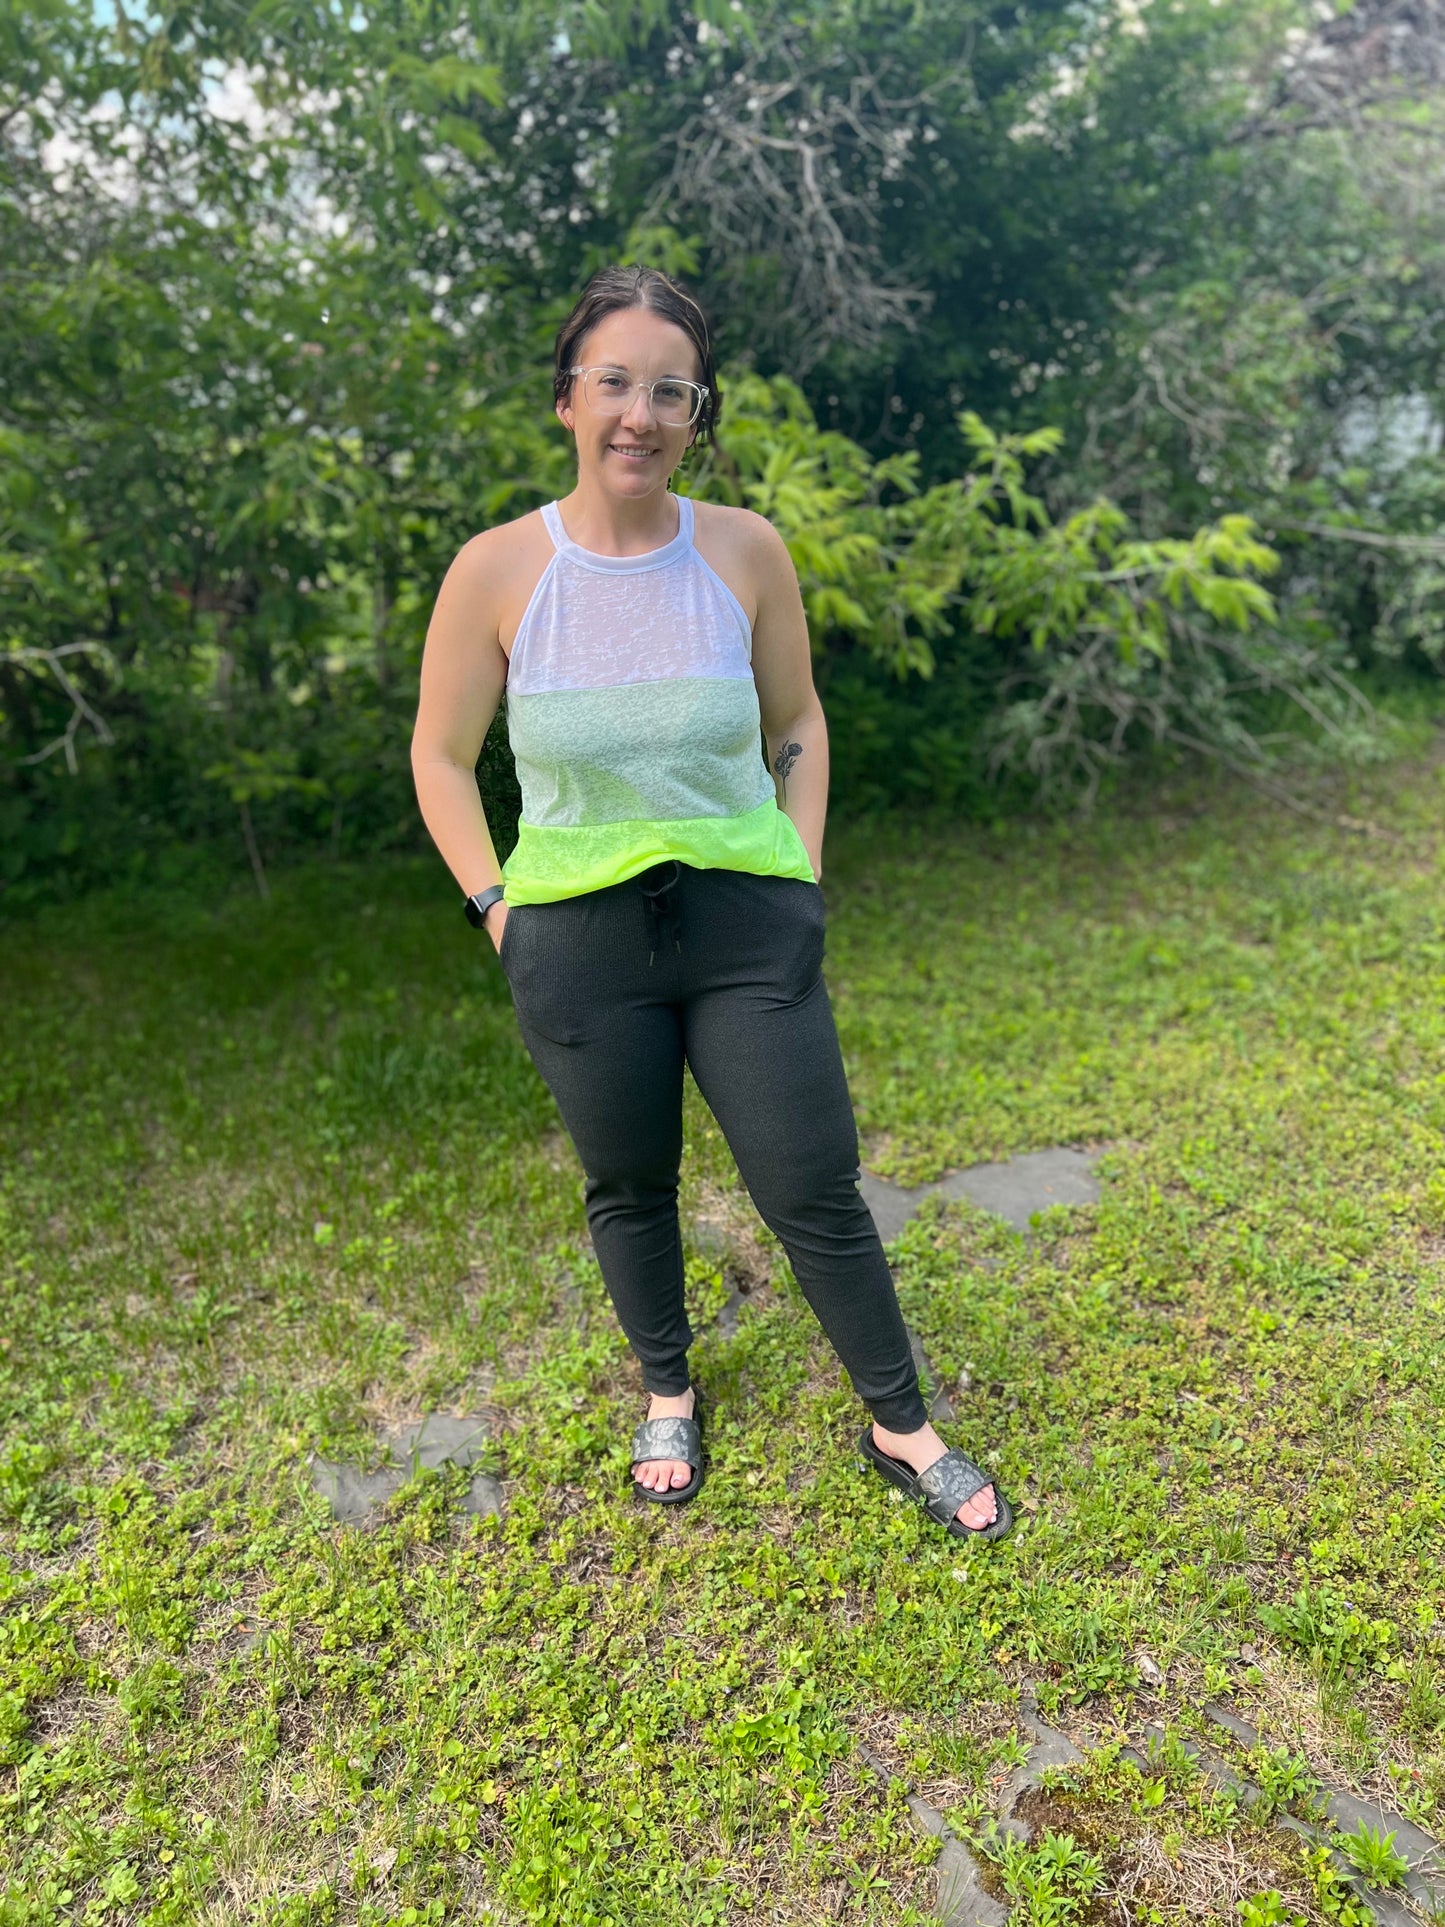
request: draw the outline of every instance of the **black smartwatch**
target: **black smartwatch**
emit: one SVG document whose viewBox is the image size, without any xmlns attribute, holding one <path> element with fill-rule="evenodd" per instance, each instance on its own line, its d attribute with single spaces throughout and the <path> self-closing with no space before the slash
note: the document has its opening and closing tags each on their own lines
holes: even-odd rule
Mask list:
<svg viewBox="0 0 1445 1927">
<path fill-rule="evenodd" d="M 473 926 L 480 929 L 485 927 L 485 918 L 492 904 L 505 899 L 504 885 L 498 884 L 466 898 L 465 913 L 468 920 Z"/>
</svg>

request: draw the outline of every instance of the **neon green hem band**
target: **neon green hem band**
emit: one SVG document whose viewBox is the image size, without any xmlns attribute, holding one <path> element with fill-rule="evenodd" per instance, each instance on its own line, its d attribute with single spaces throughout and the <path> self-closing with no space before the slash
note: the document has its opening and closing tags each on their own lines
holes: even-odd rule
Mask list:
<svg viewBox="0 0 1445 1927">
<path fill-rule="evenodd" d="M 662 861 L 674 859 L 697 868 L 724 868 L 814 881 L 812 864 L 796 826 L 771 796 L 759 807 L 739 815 L 690 818 L 669 821 L 635 820 L 584 826 L 546 827 L 519 821 L 517 844 L 501 867 L 507 905 L 554 901 L 621 883 Z"/>
</svg>

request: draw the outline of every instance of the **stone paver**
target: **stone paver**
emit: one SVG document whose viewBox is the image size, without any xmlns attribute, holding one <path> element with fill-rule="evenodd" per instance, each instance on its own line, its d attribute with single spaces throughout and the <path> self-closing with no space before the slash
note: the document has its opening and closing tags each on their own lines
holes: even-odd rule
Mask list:
<svg viewBox="0 0 1445 1927">
<path fill-rule="evenodd" d="M 1428 1913 L 1445 1903 L 1445 1854 L 1433 1838 L 1392 1812 L 1361 1801 L 1345 1790 L 1321 1786 L 1322 1804 L 1330 1825 L 1315 1827 L 1286 1814 L 1276 1815 L 1273 1823 L 1308 1839 L 1329 1843 L 1332 1831 L 1353 1832 L 1361 1823 L 1395 1834 L 1395 1848 L 1410 1862 L 1410 1870 L 1402 1882 L 1403 1894 L 1367 1886 L 1343 1854 L 1331 1852 L 1335 1868 L 1372 1910 L 1378 1927 L 1419 1927 L 1404 1895 Z M 1180 1743 L 1206 1781 L 1251 1806 L 1264 1797 L 1260 1789 L 1197 1743 L 1183 1738 Z M 1207 1717 L 1247 1747 L 1261 1743 L 1256 1729 L 1215 1703 L 1205 1707 Z M 1162 1740 L 1164 1729 L 1153 1723 L 1143 1729 L 1145 1739 Z"/>
<path fill-rule="evenodd" d="M 918 1334 L 908 1325 L 907 1331 L 914 1363 L 919 1375 L 922 1391 L 928 1406 L 928 1419 L 933 1423 L 952 1422 L 956 1414 L 940 1375 L 929 1359 Z"/>
<path fill-rule="evenodd" d="M 1445 1849 L 1429 1835 L 1394 1812 L 1362 1802 L 1343 1790 L 1325 1788 L 1322 1797 L 1331 1826 L 1320 1828 L 1281 1813 L 1273 1822 L 1308 1840 L 1329 1841 L 1331 1828 L 1350 1832 L 1363 1823 L 1395 1834 L 1395 1849 L 1411 1862 L 1401 1894 L 1367 1887 L 1342 1855 L 1333 1856 L 1338 1871 L 1372 1910 L 1379 1927 L 1419 1927 L 1419 1918 L 1407 1904 L 1406 1895 L 1428 1916 L 1445 1906 Z M 983 1889 L 978 1862 L 950 1830 L 943 1814 L 910 1790 L 906 1801 L 916 1825 L 944 1842 L 938 1865 L 937 1915 L 943 1927 L 1001 1927 L 1010 1910 Z M 1040 1719 L 1026 1683 L 1020 1703 L 1020 1720 L 1032 1743 L 1027 1757 L 1006 1782 L 997 1805 L 1000 1829 L 1027 1844 L 1032 1830 L 1015 1809 L 1024 1793 L 1039 1787 L 1045 1770 L 1077 1764 L 1084 1756 L 1072 1741 Z M 1249 1805 L 1264 1797 L 1259 1788 L 1197 1743 L 1185 1739 L 1181 1743 L 1206 1782 Z M 1210 1720 L 1248 1747 L 1260 1743 L 1255 1729 L 1220 1705 L 1210 1704 L 1203 1709 Z M 861 1741 L 857 1750 L 867 1766 L 886 1781 L 892 1776 L 884 1760 Z M 1143 1751 L 1127 1746 L 1121 1755 L 1148 1772 L 1149 1762 Z M 1165 1729 L 1152 1722 L 1139 1734 L 1143 1743 L 1162 1741 Z"/>
<path fill-rule="evenodd" d="M 747 1294 L 742 1293 L 735 1279 L 730 1281 L 728 1296 L 720 1310 L 715 1321 L 715 1328 L 722 1337 L 730 1337 L 736 1332 L 740 1313 L 743 1306 L 747 1301 Z"/>
<path fill-rule="evenodd" d="M 1402 1882 L 1405 1892 L 1426 1911 L 1445 1909 L 1445 1847 L 1428 1833 L 1394 1811 L 1361 1800 L 1347 1790 L 1325 1787 L 1321 1789 L 1323 1809 L 1335 1828 L 1342 1832 L 1354 1832 L 1364 1825 L 1379 1833 L 1393 1834 L 1395 1848 L 1409 1863 L 1410 1870 Z M 1260 1734 L 1253 1726 L 1217 1703 L 1209 1703 L 1204 1710 L 1210 1720 L 1248 1749 L 1261 1744 Z"/>
<path fill-rule="evenodd" d="M 443 1414 L 431 1414 L 413 1424 L 401 1428 L 389 1439 L 389 1455 L 396 1463 L 437 1469 L 448 1462 L 466 1468 L 473 1463 L 486 1441 L 486 1423 L 480 1416 L 459 1417 Z"/>
<path fill-rule="evenodd" d="M 1101 1189 L 1093 1173 L 1098 1156 L 1065 1147 L 1024 1154 L 1004 1163 L 979 1165 L 945 1177 L 939 1187 L 948 1197 L 963 1197 L 1026 1230 L 1034 1213 L 1055 1205 L 1070 1206 L 1097 1202 Z"/>
<path fill-rule="evenodd" d="M 728 1227 L 719 1220 L 699 1216 L 691 1221 L 687 1242 L 700 1253 L 719 1263 L 727 1289 L 727 1296 L 714 1322 L 714 1329 L 725 1338 L 735 1334 L 742 1309 L 752 1294 L 740 1284 L 738 1271 L 735 1264 L 728 1262 L 734 1258 L 734 1243 Z"/>
<path fill-rule="evenodd" d="M 472 1480 L 462 1501 L 462 1511 L 474 1516 L 501 1515 L 504 1503 L 503 1487 L 496 1478 L 487 1474 L 478 1474 Z"/>
<path fill-rule="evenodd" d="M 398 1491 L 406 1481 L 404 1472 L 392 1467 L 384 1467 L 373 1473 L 367 1473 L 350 1464 L 325 1460 L 318 1455 L 311 1461 L 311 1482 L 314 1489 L 327 1501 L 336 1520 L 345 1524 L 361 1524 L 377 1508 Z"/>
<path fill-rule="evenodd" d="M 1030 1698 L 1022 1697 L 1020 1705 L 1020 1720 L 1031 1741 L 1028 1757 L 1011 1773 L 1004 1787 L 999 1802 L 1000 1829 L 1028 1844 L 1033 1829 L 1015 1812 L 1023 1794 L 1041 1788 L 1043 1774 L 1048 1769 L 1073 1765 L 1081 1761 L 1084 1755 L 1064 1734 L 1044 1724 Z"/>
<path fill-rule="evenodd" d="M 362 1525 L 421 1468 L 435 1470 L 448 1463 L 466 1468 L 474 1463 L 487 1439 L 485 1420 L 475 1415 L 429 1414 L 385 1437 L 387 1462 L 371 1473 L 347 1462 L 334 1462 L 313 1454 L 310 1467 L 311 1486 L 325 1499 L 338 1523 Z M 503 1487 L 493 1476 L 479 1473 L 471 1481 L 461 1509 L 477 1517 L 502 1511 Z"/>
<path fill-rule="evenodd" d="M 1240 1775 L 1231 1767 L 1188 1738 L 1180 1737 L 1179 1745 L 1205 1781 L 1217 1790 L 1229 1794 L 1245 1805 L 1252 1805 L 1263 1796 L 1260 1790 Z M 1142 1729 L 1142 1738 L 1158 1747 L 1166 1740 L 1165 1728 L 1152 1722 Z"/>
<path fill-rule="evenodd" d="M 1409 1862 L 1409 1871 L 1402 1879 L 1403 1890 L 1426 1911 L 1445 1910 L 1445 1852 L 1437 1842 L 1401 1815 L 1359 1799 L 1344 1789 L 1323 1789 L 1323 1807 L 1336 1828 L 1349 1834 L 1366 1825 L 1377 1833 L 1394 1834 L 1394 1849 Z"/>
<path fill-rule="evenodd" d="M 864 1169 L 859 1176 L 858 1187 L 873 1216 L 880 1238 L 885 1245 L 893 1241 L 916 1212 L 921 1201 L 939 1186 L 934 1184 L 912 1187 L 897 1185 Z"/>
<path fill-rule="evenodd" d="M 942 1927 L 1003 1927 L 1010 1914 L 1009 1906 L 988 1893 L 982 1886 L 977 1862 L 964 1846 L 950 1834 L 945 1840 L 937 1865 L 937 1889 L 935 1905 Z"/>
<path fill-rule="evenodd" d="M 934 1910 L 943 1927 L 1002 1927 L 1009 1917 L 1009 1908 L 986 1892 L 981 1883 L 979 1865 L 965 1845 L 952 1834 L 942 1813 L 911 1791 L 905 1796 L 912 1818 L 922 1830 L 942 1840 L 942 1850 L 936 1865 L 937 1886 Z M 865 1764 L 886 1783 L 893 1777 L 884 1760 L 872 1749 L 860 1741 L 857 1749 Z"/>
<path fill-rule="evenodd" d="M 731 1241 L 727 1225 L 720 1220 L 703 1216 L 692 1219 L 690 1227 L 690 1241 L 697 1251 L 706 1256 L 721 1260 L 726 1258 L 731 1250 Z"/>
<path fill-rule="evenodd" d="M 860 1174 L 859 1191 L 868 1204 L 885 1244 L 895 1239 L 926 1197 L 936 1193 L 952 1198 L 965 1198 L 1025 1231 L 1034 1213 L 1055 1205 L 1076 1205 L 1098 1201 L 1100 1185 L 1093 1174 L 1098 1155 L 1063 1146 L 1020 1155 L 1003 1163 L 979 1165 L 948 1174 L 935 1182 L 913 1187 L 897 1185 L 864 1169 Z"/>
<path fill-rule="evenodd" d="M 1248 1749 L 1260 1744 L 1259 1732 L 1250 1724 L 1216 1702 L 1206 1704 L 1204 1711 L 1210 1720 Z"/>
</svg>

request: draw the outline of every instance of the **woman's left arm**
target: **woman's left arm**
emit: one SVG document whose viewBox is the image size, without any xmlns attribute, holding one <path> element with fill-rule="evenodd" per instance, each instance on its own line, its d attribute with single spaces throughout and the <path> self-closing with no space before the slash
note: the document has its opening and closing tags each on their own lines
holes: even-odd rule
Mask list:
<svg viewBox="0 0 1445 1927">
<path fill-rule="evenodd" d="M 779 805 L 798 829 L 817 880 L 821 880 L 823 839 L 829 778 L 829 758 L 826 720 L 813 683 L 809 634 L 795 569 L 783 538 L 763 517 L 752 516 L 757 596 L 753 635 L 752 663 L 770 769 L 776 782 Z"/>
</svg>

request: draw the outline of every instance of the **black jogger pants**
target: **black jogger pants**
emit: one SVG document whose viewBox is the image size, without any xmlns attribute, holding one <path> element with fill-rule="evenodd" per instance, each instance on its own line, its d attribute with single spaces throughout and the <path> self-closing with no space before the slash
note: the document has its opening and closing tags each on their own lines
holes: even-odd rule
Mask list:
<svg viewBox="0 0 1445 1927">
<path fill-rule="evenodd" d="M 584 1169 L 586 1212 L 602 1275 L 649 1392 L 676 1395 L 690 1384 L 682 1248 L 677 1208 L 685 1060 L 722 1131 L 760 1216 L 779 1238 L 803 1292 L 871 1414 L 888 1429 L 909 1433 L 926 1423 L 926 1412 L 891 1274 L 873 1218 L 858 1189 L 860 1148 L 835 1025 L 822 973 L 826 912 L 820 886 L 800 879 L 692 867 L 671 859 L 626 882 L 558 901 L 509 907 L 500 952 L 526 1048 L 555 1099 Z"/>
</svg>

